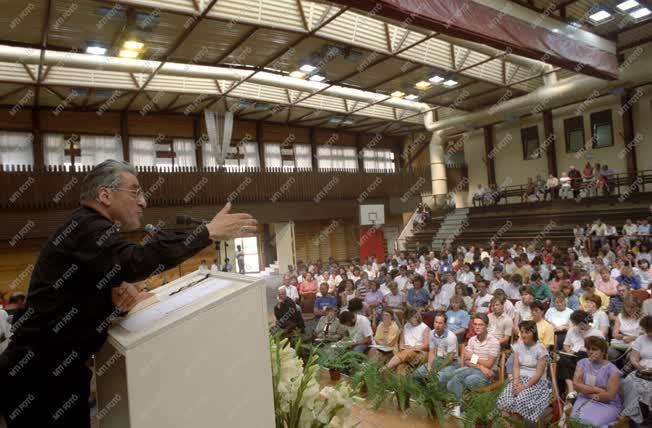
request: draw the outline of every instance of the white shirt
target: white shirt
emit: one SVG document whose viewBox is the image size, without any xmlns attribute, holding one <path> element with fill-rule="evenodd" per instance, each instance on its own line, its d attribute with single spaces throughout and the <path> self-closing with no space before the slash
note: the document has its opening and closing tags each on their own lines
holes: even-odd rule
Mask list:
<svg viewBox="0 0 652 428">
<path fill-rule="evenodd" d="M 219 271 L 219 267 L 215 264 L 214 263 L 211 265 L 210 272 L 212 274 L 217 274 Z"/>
<path fill-rule="evenodd" d="M 200 265 L 198 268 L 198 271 L 203 274 L 207 274 L 211 272 L 210 271 L 208 267 L 204 265 Z"/>
<path fill-rule="evenodd" d="M 598 310 L 593 315 L 593 320 L 595 320 L 591 324 L 592 327 L 599 330 L 604 327 L 610 328 L 609 327 L 609 320 L 608 316 L 604 311 Z"/>
<path fill-rule="evenodd" d="M 564 341 L 564 345 L 569 345 L 573 354 L 586 349 L 584 345 L 586 337 L 593 336 L 604 338 L 603 334 L 599 330 L 592 328 L 583 333 L 578 327 L 572 327 L 568 332 Z"/>
<path fill-rule="evenodd" d="M 556 307 L 552 306 L 548 310 L 545 315 L 545 320 L 551 324 L 556 328 L 570 323 L 570 316 L 574 311 L 567 307 L 564 311 L 559 311 Z"/>
<path fill-rule="evenodd" d="M 483 267 L 480 272 L 481 277 L 485 280 L 488 281 L 492 281 L 494 278 L 493 269 L 494 268 L 490 266 L 488 267 Z"/>
<path fill-rule="evenodd" d="M 449 330 L 446 330 L 442 336 L 438 336 L 433 328 L 429 335 L 429 350 L 434 353 L 436 357 L 444 358 L 449 353 L 454 355 L 453 361 L 456 361 L 458 356 L 458 343 L 456 335 Z"/>
<path fill-rule="evenodd" d="M 423 340 L 423 332 L 430 329 L 426 324 L 422 322 L 417 326 L 413 326 L 411 323 L 407 322 L 403 329 L 403 341 L 404 345 L 414 347 L 416 346 L 420 347 L 424 345 Z"/>
<path fill-rule="evenodd" d="M 507 281 L 503 278 L 499 279 L 490 281 L 490 285 L 489 290 L 492 295 L 496 289 L 501 289 L 507 293 L 507 289 L 509 286 L 509 282 Z M 510 297 L 508 294 L 508 299 L 513 297 Z"/>
<path fill-rule="evenodd" d="M 491 294 L 487 294 L 483 297 L 478 295 L 475 301 L 476 312 L 479 313 L 488 313 L 489 311 L 490 302 L 493 297 Z"/>
<path fill-rule="evenodd" d="M 505 263 L 504 266 L 504 270 L 506 274 L 511 274 L 515 268 L 517 266 L 513 263 Z"/>
<path fill-rule="evenodd" d="M 366 317 L 360 314 L 356 314 L 356 322 L 354 326 L 348 328 L 349 335 L 353 341 L 359 341 L 363 339 L 368 337 L 372 337 L 372 344 L 373 342 L 373 333 L 370 320 Z"/>
<path fill-rule="evenodd" d="M 475 280 L 475 274 L 471 272 L 462 272 L 460 271 L 457 276 L 457 281 L 468 285 L 472 284 Z"/>
<path fill-rule="evenodd" d="M 409 278 L 406 276 L 397 276 L 394 280 L 398 286 L 399 290 L 404 292 L 406 288 L 411 288 L 406 286 L 409 282 Z"/>
<path fill-rule="evenodd" d="M 446 303 L 446 307 L 448 307 L 451 298 L 455 295 L 455 291 L 456 283 L 454 282 L 449 282 L 451 283 L 446 283 L 442 285 L 439 295 L 442 295 L 441 299 Z"/>
<path fill-rule="evenodd" d="M 641 235 L 649 235 L 650 233 L 650 225 L 648 224 L 642 224 L 638 226 L 638 234 Z"/>
<path fill-rule="evenodd" d="M 637 338 L 632 344 L 631 349 L 638 351 L 641 357 L 640 362 L 641 365 L 647 367 L 652 368 L 652 340 L 649 339 L 647 335 L 642 335 Z"/>
<path fill-rule="evenodd" d="M 299 298 L 299 294 L 296 286 L 290 285 L 285 286 L 284 284 L 283 288 L 285 289 L 287 297 L 295 301 Z"/>
<path fill-rule="evenodd" d="M 8 321 L 8 315 L 6 311 L 0 309 L 0 355 L 6 349 L 9 343 L 9 339 L 12 335 L 11 331 L 11 327 Z"/>
<path fill-rule="evenodd" d="M 638 226 L 634 224 L 628 224 L 630 225 L 625 224 L 623 227 L 623 234 L 628 235 L 636 235 L 638 231 Z"/>
</svg>

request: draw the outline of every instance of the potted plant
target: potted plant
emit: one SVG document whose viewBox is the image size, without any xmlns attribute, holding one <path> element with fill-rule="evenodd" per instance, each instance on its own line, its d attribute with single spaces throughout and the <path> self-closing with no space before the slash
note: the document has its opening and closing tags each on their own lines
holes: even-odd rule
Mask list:
<svg viewBox="0 0 652 428">
<path fill-rule="evenodd" d="M 377 361 L 367 360 L 355 370 L 351 377 L 351 384 L 354 389 L 360 392 L 360 394 L 365 394 L 367 402 L 371 404 L 374 409 L 378 409 L 384 401 L 388 393 L 386 378 L 385 374 L 380 372 L 383 365 Z"/>
<path fill-rule="evenodd" d="M 429 416 L 432 420 L 437 419 L 439 425 L 444 426 L 447 412 L 460 403 L 457 397 L 443 385 L 440 382 L 438 378 L 438 370 L 434 367 L 426 376 L 424 380 L 425 384 L 418 390 L 418 394 L 414 397 L 417 402 L 427 410 Z"/>
<path fill-rule="evenodd" d="M 463 417 L 464 428 L 488 428 L 505 427 L 509 425 L 508 420 L 497 408 L 496 403 L 502 392 L 505 384 L 490 391 L 478 392 L 480 391 L 467 391 L 464 396 L 463 401 L 464 412 Z"/>
<path fill-rule="evenodd" d="M 303 360 L 297 356 L 296 349 L 291 346 L 287 339 L 280 340 L 278 336 L 273 336 L 270 341 L 274 403 L 275 407 L 275 428 L 324 428 L 333 426 L 335 420 L 344 421 L 350 415 L 353 404 L 359 400 L 352 388 L 345 381 L 334 387 L 328 386 L 320 389 L 318 377 L 320 367 L 317 363 L 318 356 L 312 349 L 305 365 Z"/>
<path fill-rule="evenodd" d="M 351 372 L 355 368 L 359 366 L 365 358 L 363 354 L 356 352 L 345 346 L 336 344 L 329 347 L 321 348 L 316 351 L 318 356 L 318 364 L 323 367 L 328 369 L 332 381 L 339 381 L 342 372 Z"/>
</svg>

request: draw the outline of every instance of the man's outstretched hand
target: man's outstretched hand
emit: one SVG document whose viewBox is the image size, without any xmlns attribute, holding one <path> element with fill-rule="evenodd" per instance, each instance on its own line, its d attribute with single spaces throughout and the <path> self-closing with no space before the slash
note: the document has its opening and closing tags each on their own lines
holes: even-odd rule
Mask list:
<svg viewBox="0 0 652 428">
<path fill-rule="evenodd" d="M 232 239 L 256 231 L 257 220 L 253 218 L 250 214 L 242 213 L 230 213 L 231 204 L 229 201 L 215 216 L 210 222 L 206 224 L 209 233 L 209 237 L 214 241 Z"/>
</svg>

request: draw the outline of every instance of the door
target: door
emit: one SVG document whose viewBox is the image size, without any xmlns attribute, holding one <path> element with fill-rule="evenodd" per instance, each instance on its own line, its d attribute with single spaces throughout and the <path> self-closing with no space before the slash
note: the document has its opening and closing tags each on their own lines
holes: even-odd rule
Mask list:
<svg viewBox="0 0 652 428">
<path fill-rule="evenodd" d="M 237 249 L 238 244 L 241 246 L 244 253 L 245 269 L 245 273 L 259 273 L 260 271 L 259 255 L 258 250 L 258 240 L 255 236 L 253 237 L 248 237 L 238 238 L 234 240 Z M 237 259 L 234 266 L 237 273 Z"/>
</svg>

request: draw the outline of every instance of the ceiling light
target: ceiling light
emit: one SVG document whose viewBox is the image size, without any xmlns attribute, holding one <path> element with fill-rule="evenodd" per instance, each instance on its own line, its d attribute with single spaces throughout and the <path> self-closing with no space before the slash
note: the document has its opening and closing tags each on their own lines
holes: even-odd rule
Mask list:
<svg viewBox="0 0 652 428">
<path fill-rule="evenodd" d="M 419 99 L 418 95 L 413 94 L 410 94 L 405 97 L 406 100 L 414 101 Z"/>
<path fill-rule="evenodd" d="M 429 79 L 429 82 L 436 84 L 443 82 L 445 80 L 444 78 L 437 75 L 435 75 Z"/>
<path fill-rule="evenodd" d="M 639 2 L 635 0 L 627 0 L 617 5 L 617 8 L 622 11 L 626 11 L 631 9 L 639 5 Z"/>
<path fill-rule="evenodd" d="M 636 19 L 640 19 L 650 15 L 651 11 L 647 8 L 645 7 L 640 9 L 639 9 L 630 13 L 630 16 Z"/>
<path fill-rule="evenodd" d="M 128 40 L 123 43 L 123 48 L 133 50 L 140 50 L 144 47 L 144 43 L 138 41 L 132 40 Z"/>
<path fill-rule="evenodd" d="M 86 51 L 86 53 L 96 55 L 105 55 L 107 51 L 107 49 L 103 47 L 99 46 L 87 46 Z"/>
<path fill-rule="evenodd" d="M 139 53 L 139 52 L 131 50 L 122 49 L 119 53 L 119 56 L 125 58 L 134 58 L 138 57 Z"/>
<path fill-rule="evenodd" d="M 456 81 L 451 79 L 444 81 L 443 85 L 449 87 L 455 86 L 459 83 Z"/>
<path fill-rule="evenodd" d="M 316 67 L 309 64 L 304 64 L 298 69 L 306 73 L 310 73 L 316 70 Z"/>
<path fill-rule="evenodd" d="M 604 10 L 598 10 L 589 16 L 589 20 L 590 20 L 595 23 L 599 23 L 604 22 L 604 21 L 612 16 L 610 13 Z"/>
<path fill-rule="evenodd" d="M 421 90 L 421 91 L 429 89 L 432 87 L 432 84 L 426 81 L 419 81 L 421 82 L 417 82 L 414 86 L 417 90 Z"/>
<path fill-rule="evenodd" d="M 299 79 L 303 79 L 306 77 L 306 73 L 296 70 L 292 72 L 288 75 L 291 77 Z"/>
<path fill-rule="evenodd" d="M 390 96 L 396 98 L 401 98 L 406 95 L 405 94 L 405 93 L 400 91 L 395 91 L 391 93 Z"/>
<path fill-rule="evenodd" d="M 553 31 L 551 32 L 558 33 L 561 31 L 559 29 L 555 28 L 551 30 Z"/>
<path fill-rule="evenodd" d="M 310 81 L 321 82 L 325 80 L 326 78 L 326 77 L 321 75 L 315 74 L 316 75 L 312 75 L 309 79 Z"/>
</svg>

